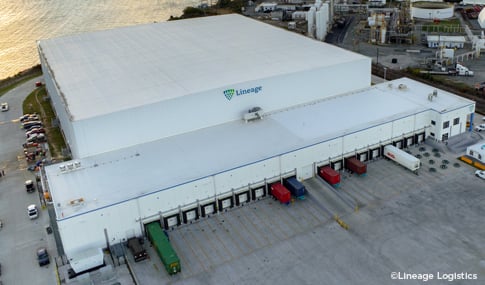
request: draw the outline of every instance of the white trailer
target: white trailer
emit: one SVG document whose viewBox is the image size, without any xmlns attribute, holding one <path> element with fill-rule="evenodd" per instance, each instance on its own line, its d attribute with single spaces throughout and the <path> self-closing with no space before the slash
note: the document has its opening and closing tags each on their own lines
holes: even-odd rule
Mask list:
<svg viewBox="0 0 485 285">
<path fill-rule="evenodd" d="M 416 173 L 417 173 L 418 168 L 419 170 L 421 164 L 419 159 L 412 155 L 392 145 L 386 145 L 384 148 L 384 156 L 394 161 L 408 169 Z"/>
</svg>

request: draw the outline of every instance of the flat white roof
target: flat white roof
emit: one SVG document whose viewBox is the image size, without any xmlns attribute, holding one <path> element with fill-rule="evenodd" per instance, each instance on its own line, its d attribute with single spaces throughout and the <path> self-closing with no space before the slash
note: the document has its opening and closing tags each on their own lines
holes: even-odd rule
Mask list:
<svg viewBox="0 0 485 285">
<path fill-rule="evenodd" d="M 389 88 L 389 81 L 355 93 L 341 95 L 315 103 L 293 108 L 272 114 L 257 122 L 247 123 L 236 121 L 132 147 L 81 159 L 81 168 L 68 173 L 60 173 L 59 164 L 49 166 L 45 168 L 58 218 L 63 219 L 99 208 L 112 205 L 147 194 L 165 190 L 188 182 L 236 168 L 344 135 L 428 110 L 443 112 L 474 105 L 473 101 L 456 96 L 440 89 L 437 97 L 431 103 L 427 97 L 436 88 L 405 78 L 392 81 L 393 88 Z M 83 198 L 82 206 L 70 206 L 69 201 Z M 407 85 L 405 89 L 398 89 L 399 84 Z M 341 116 L 344 109 L 346 116 Z"/>
<path fill-rule="evenodd" d="M 40 51 L 45 57 L 67 104 L 72 120 L 79 120 L 137 107 L 177 97 L 243 82 L 330 66 L 365 58 L 364 56 L 236 14 L 225 15 L 149 24 L 81 34 L 39 41 Z"/>
<path fill-rule="evenodd" d="M 467 147 L 467 150 L 472 150 L 479 153 L 485 153 L 485 141 L 481 141 L 478 143 Z"/>
<path fill-rule="evenodd" d="M 428 35 L 427 38 L 428 41 L 432 41 L 447 42 L 466 42 L 466 40 L 464 36 L 450 36 L 432 35 Z"/>
</svg>

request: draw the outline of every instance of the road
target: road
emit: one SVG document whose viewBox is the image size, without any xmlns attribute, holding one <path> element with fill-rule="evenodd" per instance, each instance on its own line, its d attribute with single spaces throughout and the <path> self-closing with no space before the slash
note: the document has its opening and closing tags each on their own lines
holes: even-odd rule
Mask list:
<svg viewBox="0 0 485 285">
<path fill-rule="evenodd" d="M 2 269 L 0 280 L 4 285 L 15 284 L 56 284 L 54 260 L 53 256 L 57 256 L 57 252 L 54 238 L 46 233 L 46 227 L 49 223 L 49 216 L 46 210 L 41 208 L 38 192 L 26 193 L 24 183 L 26 179 L 35 179 L 34 175 L 26 170 L 27 164 L 23 156 L 23 150 L 21 145 L 25 140 L 25 133 L 21 130 L 18 120 L 22 113 L 22 104 L 27 95 L 35 89 L 35 83 L 40 78 L 34 78 L 4 94 L 0 99 L 1 102 L 9 102 L 10 111 L 0 113 L 0 169 L 5 170 L 5 176 L 0 178 L 0 218 L 3 222 L 3 227 L 0 231 L 0 261 Z M 40 247 L 46 247 L 51 256 L 51 264 L 44 267 L 38 267 L 35 250 Z M 40 210 L 39 218 L 31 221 L 27 215 L 27 208 L 28 204 L 36 204 Z"/>
</svg>

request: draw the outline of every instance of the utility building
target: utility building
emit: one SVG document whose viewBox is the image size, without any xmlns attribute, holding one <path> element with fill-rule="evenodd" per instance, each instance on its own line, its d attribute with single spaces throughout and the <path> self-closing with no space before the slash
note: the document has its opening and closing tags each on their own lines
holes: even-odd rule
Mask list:
<svg viewBox="0 0 485 285">
<path fill-rule="evenodd" d="M 40 41 L 38 47 L 47 88 L 73 156 L 72 161 L 45 167 L 42 174 L 42 183 L 51 196 L 64 249 L 70 260 L 89 259 L 84 252 L 126 241 L 130 237 L 144 235 L 144 224 L 158 220 L 166 229 L 193 221 L 266 196 L 268 184 L 290 176 L 303 180 L 314 176 L 317 166 L 328 165 L 340 171 L 347 157 L 356 157 L 365 162 L 380 157 L 384 145 L 391 144 L 401 148 L 421 142 L 430 137 L 439 141 L 466 131 L 466 117 L 475 110 L 474 102 L 405 78 L 377 85 L 370 86 L 370 58 L 238 15 L 226 15 L 114 29 Z M 89 268 L 85 263 L 73 269 L 77 271 Z"/>
</svg>

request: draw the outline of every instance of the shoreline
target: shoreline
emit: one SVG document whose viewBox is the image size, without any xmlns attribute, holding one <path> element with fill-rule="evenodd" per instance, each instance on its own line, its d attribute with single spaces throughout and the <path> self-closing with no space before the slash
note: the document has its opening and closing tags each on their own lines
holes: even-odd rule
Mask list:
<svg viewBox="0 0 485 285">
<path fill-rule="evenodd" d="M 10 76 L 6 78 L 0 79 L 0 89 L 5 88 L 14 84 L 20 81 L 26 77 L 38 73 L 42 74 L 41 66 L 42 65 L 38 64 L 19 72 L 16 74 L 12 76 Z"/>
</svg>

